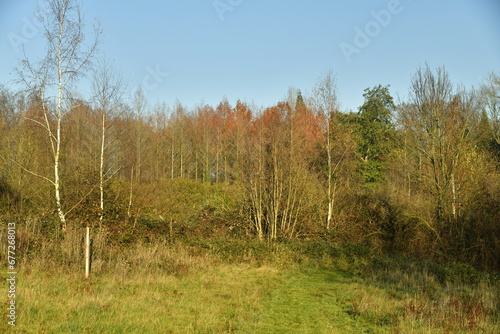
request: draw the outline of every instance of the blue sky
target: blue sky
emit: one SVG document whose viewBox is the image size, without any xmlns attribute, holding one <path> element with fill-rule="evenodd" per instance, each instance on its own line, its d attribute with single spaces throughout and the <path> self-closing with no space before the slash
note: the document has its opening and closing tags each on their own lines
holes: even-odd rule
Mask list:
<svg viewBox="0 0 500 334">
<path fill-rule="evenodd" d="M 179 0 L 172 1 L 148 0 L 137 1 L 96 0 L 81 0 L 81 6 L 89 28 L 99 17 L 104 33 L 100 50 L 127 79 L 129 92 L 139 85 L 144 85 L 150 106 L 162 101 L 172 106 L 176 99 L 190 108 L 202 102 L 216 106 L 225 96 L 233 106 L 237 99 L 265 108 L 285 98 L 289 87 L 301 89 L 304 95 L 309 95 L 319 76 L 330 68 L 336 73 L 340 99 L 344 111 L 355 110 L 363 103 L 363 89 L 380 84 L 391 85 L 390 92 L 397 99 L 406 97 L 412 75 L 418 66 L 427 63 L 432 67 L 445 66 L 454 82 L 477 87 L 490 71 L 500 72 L 500 2 L 496 0 L 386 0 L 382 1 L 256 0 Z M 23 41 L 27 56 L 35 59 L 43 54 L 43 36 L 33 17 L 36 1 L 0 0 L 0 83 L 7 84 L 15 78 L 13 69 L 22 55 L 19 40 Z M 84 92 L 86 85 L 82 81 L 81 87 Z"/>
</svg>

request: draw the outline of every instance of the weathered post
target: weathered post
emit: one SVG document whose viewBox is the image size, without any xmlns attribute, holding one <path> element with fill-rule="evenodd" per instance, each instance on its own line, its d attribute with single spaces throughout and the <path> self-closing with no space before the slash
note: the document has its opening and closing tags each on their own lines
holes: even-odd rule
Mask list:
<svg viewBox="0 0 500 334">
<path fill-rule="evenodd" d="M 89 278 L 90 272 L 90 228 L 88 225 L 86 228 L 85 251 L 85 278 Z"/>
</svg>

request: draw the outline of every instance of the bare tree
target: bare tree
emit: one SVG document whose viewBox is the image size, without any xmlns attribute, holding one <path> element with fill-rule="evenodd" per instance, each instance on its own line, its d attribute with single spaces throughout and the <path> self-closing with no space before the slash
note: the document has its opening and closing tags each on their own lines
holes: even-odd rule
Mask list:
<svg viewBox="0 0 500 334">
<path fill-rule="evenodd" d="M 465 173 L 459 173 L 473 156 L 470 152 L 472 147 L 472 136 L 477 121 L 478 111 L 477 99 L 475 95 L 462 89 L 455 90 L 444 68 L 438 68 L 434 74 L 428 66 L 424 69 L 419 68 L 413 78 L 410 89 L 410 103 L 401 107 L 400 118 L 409 136 L 408 142 L 422 159 L 421 169 L 424 183 L 428 185 L 435 201 L 435 213 L 437 222 L 441 223 L 448 217 L 457 218 L 458 208 L 463 199 L 461 197 L 467 181 Z"/>
<path fill-rule="evenodd" d="M 169 120 L 170 136 L 170 171 L 171 179 L 177 177 L 184 178 L 187 165 L 187 158 L 189 154 L 189 148 L 187 144 L 187 133 L 189 120 L 185 109 L 179 101 L 177 101 L 171 116 Z"/>
<path fill-rule="evenodd" d="M 110 63 L 103 59 L 99 61 L 98 65 L 93 72 L 92 89 L 97 109 L 101 114 L 101 134 L 100 153 L 99 176 L 100 202 L 100 222 L 102 223 L 104 212 L 104 184 L 114 173 L 114 171 L 107 171 L 105 167 L 105 159 L 107 144 L 107 137 L 106 132 L 108 126 L 107 121 L 109 115 L 117 106 L 124 91 L 123 77 L 116 71 Z"/>
<path fill-rule="evenodd" d="M 321 78 L 319 80 L 314 90 L 314 106 L 317 112 L 322 116 L 323 121 L 323 129 L 326 138 L 325 147 L 327 158 L 327 198 L 328 206 L 326 228 L 329 230 L 332 224 L 332 220 L 337 184 L 334 175 L 339 166 L 342 161 L 334 161 L 334 137 L 333 139 L 334 126 L 336 115 L 339 109 L 339 104 L 337 96 L 337 90 L 335 77 L 332 71 L 330 70 Z"/>
<path fill-rule="evenodd" d="M 66 218 L 61 199 L 61 164 L 62 122 L 65 115 L 70 109 L 71 104 L 68 98 L 72 86 L 91 64 L 91 60 L 97 51 L 101 31 L 97 25 L 94 30 L 95 35 L 91 44 L 84 49 L 85 45 L 84 22 L 77 1 L 73 0 L 48 0 L 47 13 L 38 10 L 39 19 L 43 26 L 47 47 L 47 52 L 45 56 L 38 64 L 34 64 L 26 57 L 21 62 L 21 69 L 18 69 L 19 78 L 29 91 L 37 95 L 42 103 L 43 114 L 41 118 L 30 119 L 44 128 L 49 138 L 53 161 L 53 177 L 48 177 L 29 171 L 30 173 L 41 177 L 53 185 L 58 216 L 64 228 L 66 227 Z"/>
<path fill-rule="evenodd" d="M 144 155 L 143 148 L 145 140 L 144 127 L 144 120 L 143 115 L 146 109 L 147 104 L 145 95 L 143 89 L 139 86 L 136 90 L 134 94 L 133 107 L 137 113 L 136 124 L 136 169 L 135 173 L 137 182 L 140 182 L 142 177 L 143 155 Z"/>
<path fill-rule="evenodd" d="M 500 76 L 494 73 L 491 73 L 486 81 L 481 88 L 481 96 L 487 112 L 490 119 L 494 139 L 500 146 Z"/>
</svg>

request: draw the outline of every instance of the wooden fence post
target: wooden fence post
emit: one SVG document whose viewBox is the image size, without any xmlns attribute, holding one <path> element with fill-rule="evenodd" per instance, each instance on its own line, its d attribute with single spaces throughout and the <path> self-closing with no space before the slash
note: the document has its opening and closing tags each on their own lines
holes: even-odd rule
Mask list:
<svg viewBox="0 0 500 334">
<path fill-rule="evenodd" d="M 88 225 L 86 228 L 85 248 L 85 278 L 89 278 L 90 274 L 90 228 Z"/>
</svg>

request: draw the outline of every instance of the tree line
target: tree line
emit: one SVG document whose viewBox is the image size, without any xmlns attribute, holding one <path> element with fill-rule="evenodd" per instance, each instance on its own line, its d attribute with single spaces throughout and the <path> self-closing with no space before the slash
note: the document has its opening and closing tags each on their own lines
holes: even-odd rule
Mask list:
<svg viewBox="0 0 500 334">
<path fill-rule="evenodd" d="M 432 257 L 466 261 L 494 269 L 499 269 L 500 234 L 500 77 L 493 72 L 479 89 L 468 89 L 452 83 L 445 68 L 419 67 L 413 75 L 407 100 L 395 102 L 387 86 L 378 85 L 364 90 L 364 104 L 356 112 L 342 113 L 334 74 L 331 70 L 320 77 L 310 96 L 304 97 L 299 89 L 290 88 L 286 99 L 266 108 L 255 108 L 240 100 L 233 106 L 224 98 L 217 106 L 201 105 L 188 109 L 179 102 L 172 107 L 161 104 L 150 106 L 140 87 L 131 101 L 125 101 L 121 77 L 107 61 L 92 62 L 98 43 L 99 29 L 94 43 L 84 49 L 83 38 L 75 38 L 83 31 L 77 8 L 69 0 L 56 0 L 49 20 L 45 20 L 49 49 L 46 57 L 39 65 L 24 60 L 18 74 L 24 89 L 0 88 L 0 212 L 5 218 L 36 216 L 48 230 L 65 229 L 69 225 L 84 221 L 114 234 L 140 226 L 170 233 L 188 222 L 195 231 L 223 228 L 225 235 L 249 236 L 268 241 L 307 238 L 326 238 L 337 241 L 368 244 L 373 251 L 395 251 L 422 257 Z M 88 72 L 92 83 L 92 97 L 82 97 L 75 88 L 77 74 Z"/>
</svg>

